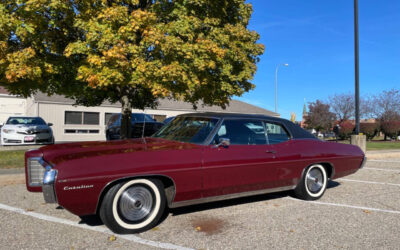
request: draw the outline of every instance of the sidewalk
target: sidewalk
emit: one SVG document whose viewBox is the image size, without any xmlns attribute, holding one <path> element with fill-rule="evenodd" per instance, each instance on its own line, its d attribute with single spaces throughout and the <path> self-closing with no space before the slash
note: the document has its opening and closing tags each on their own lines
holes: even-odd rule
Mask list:
<svg viewBox="0 0 400 250">
<path fill-rule="evenodd" d="M 392 158 L 400 158 L 400 150 L 373 150 L 371 151 L 367 151 L 366 154 L 367 158 L 370 159 L 375 159 Z"/>
</svg>

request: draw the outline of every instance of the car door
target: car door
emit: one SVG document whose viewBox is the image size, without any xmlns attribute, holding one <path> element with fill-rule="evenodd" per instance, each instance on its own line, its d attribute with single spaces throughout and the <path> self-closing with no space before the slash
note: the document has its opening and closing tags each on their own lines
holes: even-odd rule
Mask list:
<svg viewBox="0 0 400 250">
<path fill-rule="evenodd" d="M 203 197 L 209 197 L 272 188 L 277 186 L 276 182 L 275 149 L 275 145 L 268 145 L 264 123 L 262 120 L 246 119 L 225 119 L 221 125 L 214 139 L 212 144 L 204 149 L 203 176 Z M 225 147 L 214 145 L 222 138 L 230 139 L 230 145 Z"/>
<path fill-rule="evenodd" d="M 265 121 L 265 125 L 267 137 L 267 142 L 274 148 L 275 156 L 275 162 L 276 180 L 275 182 L 278 186 L 285 187 L 295 186 L 298 182 L 304 168 L 304 162 L 301 157 L 301 152 L 302 148 L 296 141 L 291 139 L 291 136 L 288 129 L 282 124 L 278 122 Z"/>
</svg>

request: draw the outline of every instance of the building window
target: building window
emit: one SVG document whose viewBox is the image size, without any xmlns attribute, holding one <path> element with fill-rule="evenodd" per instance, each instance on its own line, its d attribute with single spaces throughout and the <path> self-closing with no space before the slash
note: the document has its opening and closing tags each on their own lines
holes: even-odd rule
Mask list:
<svg viewBox="0 0 400 250">
<path fill-rule="evenodd" d="M 65 128 L 64 133 L 69 134 L 99 134 L 100 131 L 98 130 L 81 129 L 66 129 Z"/>
<path fill-rule="evenodd" d="M 114 114 L 119 114 L 117 113 L 105 113 L 105 117 L 104 122 L 105 120 L 105 125 L 107 125 L 107 124 L 110 119 Z"/>
<path fill-rule="evenodd" d="M 85 112 L 69 111 L 65 111 L 65 124 L 84 125 L 99 125 L 99 113 L 97 112 Z"/>
</svg>

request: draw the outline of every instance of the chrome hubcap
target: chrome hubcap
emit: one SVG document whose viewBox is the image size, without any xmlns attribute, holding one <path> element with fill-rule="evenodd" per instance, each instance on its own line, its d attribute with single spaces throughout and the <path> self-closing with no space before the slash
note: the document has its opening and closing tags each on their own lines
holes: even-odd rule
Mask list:
<svg viewBox="0 0 400 250">
<path fill-rule="evenodd" d="M 153 206 L 153 196 L 151 192 L 146 188 L 142 186 L 132 186 L 125 190 L 122 194 L 119 200 L 118 204 L 120 213 L 126 220 L 136 222 L 140 221 L 146 218 L 152 212 Z"/>
<path fill-rule="evenodd" d="M 315 168 L 311 170 L 310 170 L 307 175 L 307 179 L 306 184 L 309 191 L 313 193 L 317 193 L 321 190 L 323 186 L 323 182 L 324 182 L 322 173 L 319 169 Z"/>
</svg>

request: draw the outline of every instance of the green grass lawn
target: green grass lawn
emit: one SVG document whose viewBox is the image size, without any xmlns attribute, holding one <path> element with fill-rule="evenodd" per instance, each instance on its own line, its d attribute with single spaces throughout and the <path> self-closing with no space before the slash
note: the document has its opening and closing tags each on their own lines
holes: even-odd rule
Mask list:
<svg viewBox="0 0 400 250">
<path fill-rule="evenodd" d="M 392 150 L 400 149 L 400 141 L 388 141 L 378 140 L 375 140 L 371 141 L 367 141 L 367 146 L 366 144 L 367 150 L 389 150 L 394 149 Z M 343 143 L 348 144 L 351 142 L 348 140 L 340 140 L 339 143 Z"/>
<path fill-rule="evenodd" d="M 17 168 L 23 168 L 24 166 L 24 155 L 26 151 L 24 150 L 14 150 L 12 151 L 0 151 L 0 169 Z"/>
<path fill-rule="evenodd" d="M 368 141 L 367 144 L 367 150 L 385 150 L 396 149 L 400 149 L 400 141 Z"/>
</svg>

